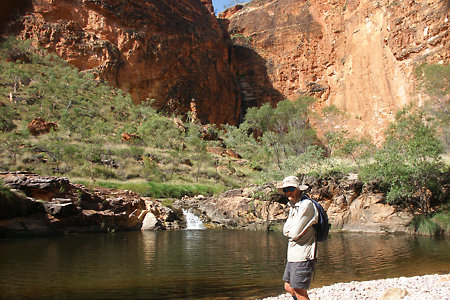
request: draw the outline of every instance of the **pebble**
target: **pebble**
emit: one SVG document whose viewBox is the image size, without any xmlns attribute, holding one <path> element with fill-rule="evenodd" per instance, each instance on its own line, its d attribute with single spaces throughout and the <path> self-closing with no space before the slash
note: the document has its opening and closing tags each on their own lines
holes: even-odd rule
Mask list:
<svg viewBox="0 0 450 300">
<path fill-rule="evenodd" d="M 337 299 L 354 300 L 392 300 L 390 299 L 414 300 L 418 299 L 425 300 L 450 300 L 450 274 L 443 275 L 435 274 L 422 276 L 393 278 L 360 282 L 356 281 L 345 283 L 337 283 L 329 286 L 325 286 L 308 290 L 310 300 L 333 300 Z M 264 298 L 264 300 L 293 300 L 291 294 L 284 294 L 279 296 Z"/>
</svg>

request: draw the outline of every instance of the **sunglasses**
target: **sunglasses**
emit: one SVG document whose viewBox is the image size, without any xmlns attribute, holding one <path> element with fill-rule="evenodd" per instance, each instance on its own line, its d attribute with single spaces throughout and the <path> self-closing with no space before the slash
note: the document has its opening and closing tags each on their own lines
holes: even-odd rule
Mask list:
<svg viewBox="0 0 450 300">
<path fill-rule="evenodd" d="M 293 187 L 284 187 L 283 190 L 284 193 L 289 192 L 291 192 L 295 190 L 297 188 Z"/>
</svg>

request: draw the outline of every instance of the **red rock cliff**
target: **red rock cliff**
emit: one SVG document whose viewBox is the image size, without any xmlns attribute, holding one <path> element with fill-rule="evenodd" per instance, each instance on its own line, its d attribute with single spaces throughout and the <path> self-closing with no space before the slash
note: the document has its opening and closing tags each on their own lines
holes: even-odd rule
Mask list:
<svg viewBox="0 0 450 300">
<path fill-rule="evenodd" d="M 228 31 L 238 47 L 244 47 L 258 59 L 251 62 L 245 59 L 243 65 L 238 58 L 236 69 L 246 79 L 245 84 L 249 94 L 258 94 L 262 81 L 252 74 L 257 70 L 265 69 L 268 80 L 285 98 L 296 99 L 299 95 L 311 94 L 317 97 L 316 110 L 333 105 L 347 113 L 348 117 L 315 122 L 317 130 L 324 132 L 332 128 L 347 129 L 353 133 L 370 134 L 376 142 L 382 139 L 382 133 L 388 122 L 392 121 L 396 111 L 406 103 L 419 101 L 413 74 L 414 67 L 424 61 L 448 65 L 450 58 L 448 26 L 450 2 L 446 0 L 413 0 L 403 1 L 381 0 L 338 0 L 334 1 L 316 0 L 255 0 L 245 5 L 234 7 L 218 15 L 229 20 Z M 244 94 L 244 105 L 247 100 Z"/>
<path fill-rule="evenodd" d="M 11 33 L 15 33 L 24 38 L 30 38 L 82 70 L 89 70 L 124 90 L 129 91 L 136 103 L 149 99 L 155 99 L 155 106 L 170 113 L 183 114 L 191 110 L 202 122 L 225 123 L 236 124 L 240 108 L 240 97 L 238 85 L 229 65 L 229 51 L 230 41 L 219 25 L 214 15 L 211 0 L 166 0 L 152 1 L 136 0 L 130 1 L 108 0 L 33 0 L 28 2 L 28 10 L 22 13 L 7 29 Z M 15 13 L 11 5 L 8 0 L 8 10 Z"/>
</svg>

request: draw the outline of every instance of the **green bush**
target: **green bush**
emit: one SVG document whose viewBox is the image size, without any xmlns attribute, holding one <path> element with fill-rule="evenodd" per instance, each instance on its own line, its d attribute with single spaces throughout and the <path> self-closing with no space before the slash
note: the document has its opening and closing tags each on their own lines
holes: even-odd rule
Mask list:
<svg viewBox="0 0 450 300">
<path fill-rule="evenodd" d="M 9 188 L 5 186 L 2 180 L 0 178 L 0 198 L 5 199 L 10 199 L 14 196 L 13 195 Z"/>
<path fill-rule="evenodd" d="M 416 216 L 412 221 L 410 225 L 414 230 L 417 233 L 423 235 L 437 235 L 439 228 L 435 223 L 430 220 L 430 219 L 423 216 Z"/>
<path fill-rule="evenodd" d="M 436 214 L 432 217 L 427 217 L 420 215 L 415 216 L 409 226 L 417 233 L 423 235 L 428 235 L 435 236 L 439 235 L 448 234 L 450 227 L 450 212 L 446 211 L 447 212 L 441 212 Z"/>
<path fill-rule="evenodd" d="M 375 153 L 374 162 L 364 167 L 360 175 L 363 180 L 379 179 L 388 184 L 387 201 L 392 202 L 398 201 L 414 211 L 418 211 L 426 216 L 430 213 L 431 202 L 430 195 L 426 190 L 435 190 L 440 188 L 438 179 L 443 166 L 440 155 L 443 151 L 443 147 L 437 136 L 436 128 L 432 120 L 421 110 L 412 106 L 408 106 L 397 113 L 395 122 L 390 125 L 386 133 L 386 140 L 382 148 Z"/>
<path fill-rule="evenodd" d="M 440 212 L 434 215 L 431 220 L 436 224 L 448 234 L 450 231 L 450 212 L 448 211 L 442 211 L 444 212 Z"/>
</svg>

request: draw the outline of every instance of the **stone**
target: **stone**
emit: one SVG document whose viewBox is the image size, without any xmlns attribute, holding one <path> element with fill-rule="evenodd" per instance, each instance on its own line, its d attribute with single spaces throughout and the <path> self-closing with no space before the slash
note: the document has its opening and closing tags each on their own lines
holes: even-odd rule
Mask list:
<svg viewBox="0 0 450 300">
<path fill-rule="evenodd" d="M 385 290 L 381 296 L 376 299 L 378 300 L 396 300 L 403 299 L 409 293 L 404 289 L 395 288 L 392 288 Z"/>
<path fill-rule="evenodd" d="M 226 152 L 227 155 L 233 158 L 243 158 L 240 155 L 233 150 L 231 149 L 227 149 Z"/>
<path fill-rule="evenodd" d="M 152 212 L 148 212 L 145 216 L 143 221 L 142 224 L 141 230 L 154 230 L 160 227 L 158 225 L 159 223 L 159 221 Z"/>
<path fill-rule="evenodd" d="M 0 219 L 6 219 L 13 218 L 35 214 L 44 211 L 43 207 L 41 203 L 33 200 L 33 199 L 20 194 L 16 192 L 12 191 L 9 196 L 3 195 L 3 197 L 0 197 Z"/>
<path fill-rule="evenodd" d="M 38 117 L 36 118 L 35 118 L 28 124 L 28 128 L 30 132 L 33 136 L 37 136 L 43 134 L 48 133 L 52 130 L 54 130 L 54 131 L 58 129 L 58 125 L 54 122 L 48 122 L 43 119 L 44 118 Z"/>
<path fill-rule="evenodd" d="M 126 132 L 121 135 L 121 140 L 124 141 L 128 142 L 129 141 L 141 140 L 141 139 L 138 135 L 130 133 L 129 133 Z"/>
<path fill-rule="evenodd" d="M 24 172 L 19 172 L 9 173 L 5 172 L 0 174 L 0 176 L 7 187 L 22 190 L 27 196 L 37 199 L 48 201 L 65 193 L 70 191 L 72 187 L 68 179 L 64 177 L 40 176 L 32 173 Z"/>
<path fill-rule="evenodd" d="M 62 203 L 44 202 L 43 205 L 46 212 L 54 216 L 61 217 L 65 217 L 73 215 L 78 213 L 78 209 L 74 203 Z"/>
</svg>

